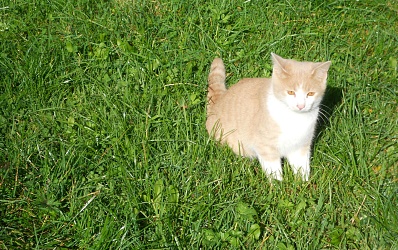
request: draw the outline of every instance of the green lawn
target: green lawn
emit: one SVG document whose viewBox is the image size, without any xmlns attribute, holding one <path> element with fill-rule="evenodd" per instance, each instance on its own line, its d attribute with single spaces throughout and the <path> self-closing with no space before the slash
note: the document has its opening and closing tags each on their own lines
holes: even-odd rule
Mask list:
<svg viewBox="0 0 398 250">
<path fill-rule="evenodd" d="M 105 1 L 83 0 L 5 0 L 0 4 L 0 249 L 316 249 L 398 249 L 398 0 L 330 1 L 243 1 L 111 0 Z M 296 180 L 286 164 L 284 170 L 285 180 L 270 185 L 258 162 L 238 157 L 209 138 L 205 129 L 207 78 L 210 62 L 218 55 L 225 60 L 229 85 L 244 77 L 270 76 L 272 67 L 270 57 L 271 52 L 296 60 L 332 61 L 322 117 L 313 149 L 312 170 L 309 183 Z"/>
</svg>

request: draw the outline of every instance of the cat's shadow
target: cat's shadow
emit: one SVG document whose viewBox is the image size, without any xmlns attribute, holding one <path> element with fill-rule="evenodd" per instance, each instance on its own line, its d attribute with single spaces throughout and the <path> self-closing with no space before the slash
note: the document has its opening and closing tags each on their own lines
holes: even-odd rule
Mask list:
<svg viewBox="0 0 398 250">
<path fill-rule="evenodd" d="M 325 92 L 325 94 L 321 104 L 321 110 L 319 116 L 315 133 L 315 141 L 318 141 L 322 136 L 323 132 L 330 124 L 330 119 L 333 114 L 335 110 L 341 103 L 343 95 L 343 91 L 342 88 L 328 86 Z"/>
</svg>

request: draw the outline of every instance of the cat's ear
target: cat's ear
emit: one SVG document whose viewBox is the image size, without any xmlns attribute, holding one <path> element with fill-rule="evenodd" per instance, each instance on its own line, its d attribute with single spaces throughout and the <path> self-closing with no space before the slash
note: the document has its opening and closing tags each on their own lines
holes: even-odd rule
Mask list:
<svg viewBox="0 0 398 250">
<path fill-rule="evenodd" d="M 326 61 L 328 62 L 315 63 L 314 68 L 312 72 L 312 76 L 321 80 L 326 80 L 327 76 L 327 73 L 331 64 L 331 61 Z"/>
<path fill-rule="evenodd" d="M 285 78 L 289 76 L 289 74 L 286 68 L 286 64 L 287 60 L 274 53 L 271 53 L 273 64 L 273 74 L 275 74 L 279 77 L 281 78 Z"/>
</svg>

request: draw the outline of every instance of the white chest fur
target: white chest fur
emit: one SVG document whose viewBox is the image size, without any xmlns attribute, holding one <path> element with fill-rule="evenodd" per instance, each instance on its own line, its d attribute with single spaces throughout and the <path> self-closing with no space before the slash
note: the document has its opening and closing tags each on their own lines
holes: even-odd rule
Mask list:
<svg viewBox="0 0 398 250">
<path fill-rule="evenodd" d="M 273 96 L 269 96 L 267 104 L 268 109 L 269 113 L 274 120 L 278 125 L 280 129 L 280 134 L 278 140 L 278 148 L 282 156 L 285 156 L 291 152 L 296 150 L 310 143 L 312 139 L 319 109 L 320 108 L 316 108 L 310 111 L 306 112 L 295 111 L 291 110 L 288 106 Z"/>
</svg>

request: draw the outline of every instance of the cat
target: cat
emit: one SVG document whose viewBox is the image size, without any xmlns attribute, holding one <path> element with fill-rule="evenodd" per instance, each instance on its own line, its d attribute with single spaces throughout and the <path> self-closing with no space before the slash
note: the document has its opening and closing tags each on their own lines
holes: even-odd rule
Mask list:
<svg viewBox="0 0 398 250">
<path fill-rule="evenodd" d="M 271 52 L 273 64 L 273 70 L 271 78 L 244 78 L 227 90 L 225 83 L 226 78 L 225 67 L 222 59 L 217 58 L 212 62 L 208 79 L 207 113 L 206 128 L 209 134 L 221 143 L 225 143 L 237 154 L 245 157 L 258 158 L 264 172 L 271 179 L 282 180 L 282 172 L 281 159 L 286 157 L 295 175 L 299 173 L 304 181 L 308 181 L 310 173 L 310 160 L 311 146 L 321 102 L 325 92 L 328 72 L 331 62 L 301 62 L 290 59 L 285 59 Z"/>
</svg>

